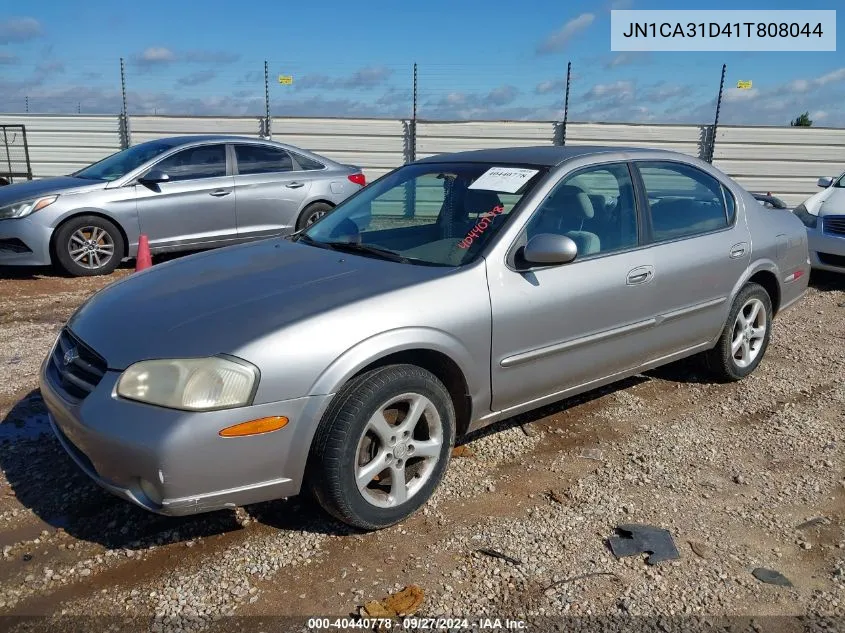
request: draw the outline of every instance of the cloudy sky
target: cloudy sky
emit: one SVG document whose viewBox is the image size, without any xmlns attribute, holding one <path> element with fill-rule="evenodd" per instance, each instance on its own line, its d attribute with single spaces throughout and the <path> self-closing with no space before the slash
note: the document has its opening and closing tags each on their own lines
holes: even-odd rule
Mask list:
<svg viewBox="0 0 845 633">
<path fill-rule="evenodd" d="M 0 15 L 0 112 L 58 112 L 115 113 L 121 110 L 120 57 L 125 60 L 128 112 L 170 114 L 264 114 L 264 60 L 269 62 L 271 110 L 278 115 L 405 117 L 411 115 L 412 65 L 418 63 L 418 116 L 439 119 L 553 119 L 561 118 L 567 61 L 573 66 L 569 119 L 587 121 L 712 122 L 722 63 L 728 66 L 722 123 L 784 125 L 806 109 L 817 126 L 845 126 L 845 50 L 841 36 L 838 52 L 676 53 L 615 53 L 610 50 L 610 9 L 678 9 L 677 0 L 527 0 L 505 3 L 488 0 L 427 0 L 423 2 L 341 2 L 336 0 L 259 2 L 206 0 L 203 4 L 153 0 L 125 7 L 103 0 L 69 3 L 64 0 L 32 0 Z M 744 0 L 741 9 L 794 9 L 799 5 L 788 0 Z M 802 9 L 840 9 L 837 19 L 842 28 L 845 14 L 841 0 L 801 0 Z M 737 9 L 735 0 L 706 0 L 683 8 Z M 752 90 L 736 89 L 737 80 L 752 80 Z M 278 75 L 293 75 L 293 85 L 279 85 Z"/>
</svg>

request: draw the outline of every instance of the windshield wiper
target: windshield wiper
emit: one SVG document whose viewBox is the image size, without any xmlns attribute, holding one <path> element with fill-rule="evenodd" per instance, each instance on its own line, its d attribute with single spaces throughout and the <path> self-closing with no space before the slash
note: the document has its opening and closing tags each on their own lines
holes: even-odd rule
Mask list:
<svg viewBox="0 0 845 633">
<path fill-rule="evenodd" d="M 312 240 L 315 244 L 323 244 L 328 247 L 340 251 L 346 251 L 374 255 L 386 260 L 403 263 L 410 263 L 410 259 L 390 250 L 380 248 L 375 246 L 344 241 L 339 241 L 319 242 Z"/>
</svg>

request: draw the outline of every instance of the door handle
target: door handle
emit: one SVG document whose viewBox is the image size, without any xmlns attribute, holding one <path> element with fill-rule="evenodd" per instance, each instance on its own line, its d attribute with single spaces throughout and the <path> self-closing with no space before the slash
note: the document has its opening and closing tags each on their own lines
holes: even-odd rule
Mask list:
<svg viewBox="0 0 845 633">
<path fill-rule="evenodd" d="M 222 197 L 230 194 L 232 190 L 227 190 L 219 189 L 209 193 L 211 196 L 220 197 Z"/>
<path fill-rule="evenodd" d="M 636 285 L 646 283 L 652 279 L 654 275 L 654 270 L 653 266 L 642 266 L 633 269 L 627 274 L 626 285 Z"/>
<path fill-rule="evenodd" d="M 300 182 L 292 182 L 285 185 L 288 188 L 299 188 L 304 186 L 304 183 Z"/>
<path fill-rule="evenodd" d="M 731 248 L 730 255 L 731 258 L 737 258 L 742 257 L 746 252 L 747 243 L 745 243 L 734 244 Z"/>
</svg>

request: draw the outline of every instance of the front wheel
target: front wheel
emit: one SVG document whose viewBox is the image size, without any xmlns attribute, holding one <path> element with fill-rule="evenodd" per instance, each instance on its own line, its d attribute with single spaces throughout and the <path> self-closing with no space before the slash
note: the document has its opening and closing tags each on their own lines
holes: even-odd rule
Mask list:
<svg viewBox="0 0 845 633">
<path fill-rule="evenodd" d="M 716 377 L 725 381 L 737 381 L 752 373 L 760 363 L 770 342 L 773 311 L 770 297 L 763 287 L 755 283 L 747 283 L 739 293 L 734 301 L 725 326 L 716 346 L 704 355 L 706 364 Z"/>
<path fill-rule="evenodd" d="M 310 451 L 307 474 L 308 486 L 320 505 L 332 516 L 354 527 L 366 530 L 383 528 L 409 517 L 426 502 L 442 479 L 448 464 L 455 435 L 455 411 L 448 391 L 432 373 L 413 365 L 390 365 L 372 370 L 354 379 L 337 394 L 319 426 Z"/>
<path fill-rule="evenodd" d="M 89 276 L 110 274 L 117 267 L 124 256 L 124 243 L 120 231 L 115 224 L 99 216 L 88 215 L 74 218 L 61 225 L 56 232 L 53 245 L 56 262 L 63 271 L 74 276 Z"/>
</svg>

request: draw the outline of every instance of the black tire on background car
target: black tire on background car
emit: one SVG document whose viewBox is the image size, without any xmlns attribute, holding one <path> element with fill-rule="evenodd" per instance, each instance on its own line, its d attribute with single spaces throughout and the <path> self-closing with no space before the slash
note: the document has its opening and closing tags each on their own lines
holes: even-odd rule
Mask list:
<svg viewBox="0 0 845 633">
<path fill-rule="evenodd" d="M 125 255 L 124 241 L 121 232 L 113 222 L 99 216 L 83 215 L 71 219 L 60 226 L 54 236 L 53 243 L 54 263 L 65 272 L 74 276 L 86 276 L 105 275 L 113 272 Z"/>
<path fill-rule="evenodd" d="M 307 206 L 302 212 L 296 224 L 296 229 L 300 230 L 309 226 L 317 220 L 321 218 L 334 208 L 331 204 L 324 202 L 316 202 Z"/>
<path fill-rule="evenodd" d="M 428 371 L 413 365 L 397 364 L 376 368 L 353 379 L 334 397 L 317 430 L 311 446 L 306 473 L 306 485 L 321 506 L 334 517 L 363 531 L 384 528 L 407 518 L 426 502 L 442 479 L 448 465 L 455 439 L 455 412 L 449 393 L 440 381 Z"/>
<path fill-rule="evenodd" d="M 717 378 L 727 382 L 740 380 L 753 372 L 762 360 L 770 341 L 773 311 L 770 297 L 763 287 L 755 283 L 747 283 L 739 293 L 733 303 L 725 326 L 716 346 L 704 354 L 705 364 Z"/>
</svg>

